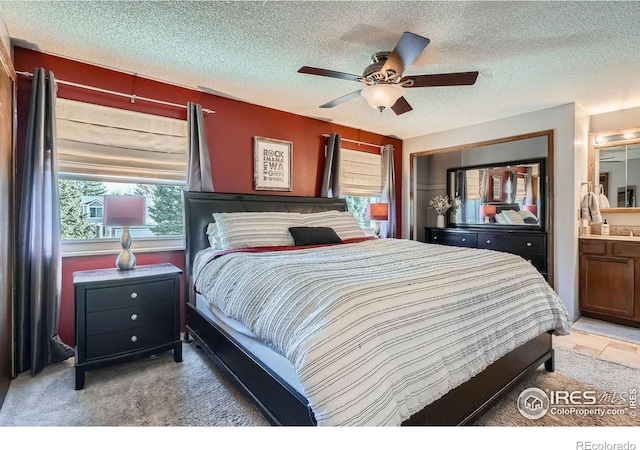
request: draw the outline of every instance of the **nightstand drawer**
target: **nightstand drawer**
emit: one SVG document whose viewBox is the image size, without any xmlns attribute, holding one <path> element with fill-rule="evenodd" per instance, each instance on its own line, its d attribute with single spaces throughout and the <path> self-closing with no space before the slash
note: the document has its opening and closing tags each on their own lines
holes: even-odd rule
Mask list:
<svg viewBox="0 0 640 450">
<path fill-rule="evenodd" d="M 173 338 L 178 339 L 178 337 L 171 322 L 162 323 L 106 334 L 96 335 L 87 337 L 87 359 L 93 359 L 103 357 L 111 357 L 121 353 L 130 352 L 145 348 L 170 342 Z"/>
<path fill-rule="evenodd" d="M 174 290 L 174 279 L 168 279 L 151 282 L 101 288 L 87 289 L 86 296 L 86 312 L 92 312 L 124 308 L 139 305 L 173 300 Z"/>
<path fill-rule="evenodd" d="M 174 308 L 175 305 L 173 301 L 168 301 L 164 302 L 148 304 L 126 308 L 95 312 L 88 313 L 86 319 L 86 325 L 87 335 L 94 335 L 140 327 L 173 320 Z"/>
</svg>

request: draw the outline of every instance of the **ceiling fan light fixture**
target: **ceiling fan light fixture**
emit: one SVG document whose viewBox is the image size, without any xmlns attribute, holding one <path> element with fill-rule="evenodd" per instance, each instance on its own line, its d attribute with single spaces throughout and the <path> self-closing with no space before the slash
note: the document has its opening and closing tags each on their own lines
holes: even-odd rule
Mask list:
<svg viewBox="0 0 640 450">
<path fill-rule="evenodd" d="M 392 107 L 403 94 L 403 89 L 401 86 L 393 84 L 379 84 L 368 86 L 362 89 L 361 94 L 370 106 L 381 111 L 386 108 Z"/>
</svg>

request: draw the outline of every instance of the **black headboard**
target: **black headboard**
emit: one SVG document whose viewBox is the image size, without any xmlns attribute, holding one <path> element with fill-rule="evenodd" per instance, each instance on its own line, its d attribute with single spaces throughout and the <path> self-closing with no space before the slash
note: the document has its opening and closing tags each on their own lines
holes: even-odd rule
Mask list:
<svg viewBox="0 0 640 450">
<path fill-rule="evenodd" d="M 270 195 L 234 194 L 184 191 L 183 195 L 185 219 L 186 259 L 187 301 L 190 297 L 192 268 L 194 259 L 197 252 L 208 247 L 209 243 L 206 231 L 208 224 L 213 221 L 212 213 L 217 212 L 291 212 L 308 213 L 332 210 L 347 211 L 345 199 L 333 198 L 303 197 Z"/>
</svg>

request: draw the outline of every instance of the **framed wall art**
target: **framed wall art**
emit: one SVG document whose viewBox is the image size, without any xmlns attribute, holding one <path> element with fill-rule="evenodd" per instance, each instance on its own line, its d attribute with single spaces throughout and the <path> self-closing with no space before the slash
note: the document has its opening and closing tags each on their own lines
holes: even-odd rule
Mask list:
<svg viewBox="0 0 640 450">
<path fill-rule="evenodd" d="M 492 200 L 495 201 L 502 201 L 502 177 L 493 175 L 495 176 L 492 176 L 493 190 Z"/>
<path fill-rule="evenodd" d="M 254 190 L 283 191 L 292 191 L 292 142 L 271 139 L 262 137 L 254 137 Z"/>
</svg>

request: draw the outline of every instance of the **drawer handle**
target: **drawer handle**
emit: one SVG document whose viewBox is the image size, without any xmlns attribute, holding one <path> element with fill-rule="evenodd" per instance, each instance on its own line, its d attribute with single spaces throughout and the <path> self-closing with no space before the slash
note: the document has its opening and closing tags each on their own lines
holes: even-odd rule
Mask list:
<svg viewBox="0 0 640 450">
<path fill-rule="evenodd" d="M 130 297 L 133 299 L 135 299 L 139 296 L 138 295 L 136 292 L 132 292 L 134 293 L 131 293 Z"/>
<path fill-rule="evenodd" d="M 133 337 L 132 335 L 130 339 L 132 343 L 133 341 L 134 343 L 137 342 L 138 339 L 137 336 L 133 335 Z"/>
<path fill-rule="evenodd" d="M 526 245 L 529 247 L 531 247 L 532 243 L 531 245 L 531 242 L 527 242 Z"/>
<path fill-rule="evenodd" d="M 489 244 L 491 243 L 491 240 L 487 240 L 486 243 Z"/>
<path fill-rule="evenodd" d="M 462 242 L 466 242 L 466 238 L 462 238 Z"/>
<path fill-rule="evenodd" d="M 439 237 L 435 236 L 434 235 L 433 240 L 437 240 L 438 238 Z"/>
<path fill-rule="evenodd" d="M 133 321 L 137 320 L 138 317 L 137 314 L 133 313 L 135 314 L 132 314 L 130 318 L 131 318 L 132 322 Z"/>
</svg>

